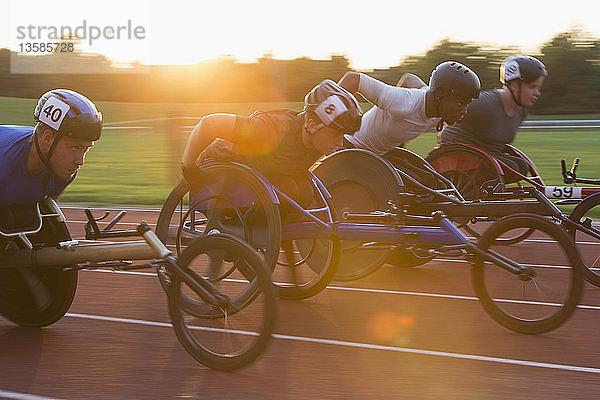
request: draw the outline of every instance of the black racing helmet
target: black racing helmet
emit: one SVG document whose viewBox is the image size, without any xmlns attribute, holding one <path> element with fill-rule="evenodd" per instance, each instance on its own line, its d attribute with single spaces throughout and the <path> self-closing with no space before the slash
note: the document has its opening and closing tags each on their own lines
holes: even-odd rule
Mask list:
<svg viewBox="0 0 600 400">
<path fill-rule="evenodd" d="M 61 136 L 65 136 L 88 141 L 96 141 L 100 138 L 102 126 L 102 115 L 88 98 L 74 91 L 65 89 L 54 89 L 43 94 L 38 101 L 34 111 L 34 117 L 35 121 L 42 123 L 55 131 Z"/>
<path fill-rule="evenodd" d="M 312 89 L 305 97 L 305 102 L 304 111 L 309 112 L 317 116 L 323 125 L 337 129 L 350 134 L 354 133 L 360 129 L 362 114 L 362 110 L 357 100 L 352 94 L 335 82 L 327 78 L 321 82 Z"/>
<path fill-rule="evenodd" d="M 459 97 L 466 98 L 478 98 L 481 88 L 480 80 L 477 75 L 471 69 L 460 63 L 452 61 L 448 61 L 440 64 L 433 70 L 429 82 L 429 88 L 433 92 L 440 88 L 452 93 Z"/>
<path fill-rule="evenodd" d="M 543 63 L 534 57 L 523 55 L 514 55 L 505 59 L 500 68 L 500 82 L 506 85 L 511 81 L 516 79 L 520 79 L 526 83 L 532 82 L 540 76 L 548 76 L 547 70 Z"/>
</svg>

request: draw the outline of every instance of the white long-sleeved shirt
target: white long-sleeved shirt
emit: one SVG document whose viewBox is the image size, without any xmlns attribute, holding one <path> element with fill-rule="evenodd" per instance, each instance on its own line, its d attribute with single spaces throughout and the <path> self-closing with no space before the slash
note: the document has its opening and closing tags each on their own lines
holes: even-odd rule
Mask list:
<svg viewBox="0 0 600 400">
<path fill-rule="evenodd" d="M 358 91 L 370 102 L 375 105 L 363 115 L 360 130 L 353 135 L 345 135 L 346 139 L 356 147 L 369 150 L 379 154 L 383 154 L 404 143 L 417 137 L 438 123 L 439 117 L 428 118 L 425 113 L 425 98 L 428 89 L 427 85 L 420 89 L 397 87 L 386 84 L 365 74 L 360 74 L 359 86 Z"/>
</svg>

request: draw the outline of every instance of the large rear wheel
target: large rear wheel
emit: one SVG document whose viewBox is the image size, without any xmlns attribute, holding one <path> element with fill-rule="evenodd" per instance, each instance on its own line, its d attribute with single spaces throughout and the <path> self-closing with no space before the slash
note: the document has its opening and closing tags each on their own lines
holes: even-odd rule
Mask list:
<svg viewBox="0 0 600 400">
<path fill-rule="evenodd" d="M 73 270 L 64 271 L 68 266 L 34 267 L 23 267 L 15 266 L 15 268 L 0 268 L 0 314 L 9 320 L 21 326 L 32 327 L 41 327 L 50 325 L 62 318 L 71 306 L 75 295 L 77 284 L 77 271 Z M 42 229 L 37 233 L 28 236 L 34 247 L 55 247 L 60 242 L 70 240 L 71 238 L 65 222 L 60 222 L 54 217 L 48 217 L 43 219 Z M 3 240 L 3 249 L 19 248 L 23 247 L 19 240 Z M 43 214 L 51 211 L 45 203 L 41 201 L 40 208 Z"/>
<path fill-rule="evenodd" d="M 335 215 L 338 219 L 345 213 L 370 213 L 377 210 L 384 211 L 390 208 L 389 202 L 398 202 L 398 194 L 403 190 L 402 181 L 392 166 L 380 157 L 364 150 L 352 149 L 338 152 L 322 160 L 314 172 L 327 188 L 331 195 Z M 388 243 L 357 241 L 341 241 L 341 247 L 342 253 L 335 279 L 339 281 L 350 281 L 359 279 L 376 271 L 386 260 L 393 249 L 392 245 Z"/>
<path fill-rule="evenodd" d="M 465 199 L 470 200 L 480 199 L 484 197 L 495 188 L 502 189 L 504 184 L 502 176 L 492 162 L 480 152 L 476 150 L 462 145 L 452 144 L 443 145 L 435 149 L 428 155 L 426 159 L 438 172 L 451 181 Z"/>
</svg>

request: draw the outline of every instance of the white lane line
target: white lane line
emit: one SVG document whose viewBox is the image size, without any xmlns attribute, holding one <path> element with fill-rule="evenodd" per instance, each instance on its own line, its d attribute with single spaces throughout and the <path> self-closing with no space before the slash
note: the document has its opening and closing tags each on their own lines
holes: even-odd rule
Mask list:
<svg viewBox="0 0 600 400">
<path fill-rule="evenodd" d="M 160 212 L 161 208 L 126 208 L 128 207 L 120 208 L 110 207 L 92 206 L 86 207 L 88 206 L 80 206 L 70 205 L 72 206 L 60 204 L 60 209 L 81 210 L 87 209 L 94 210 L 119 211 L 145 212 Z"/>
<path fill-rule="evenodd" d="M 393 290 L 375 289 L 353 288 L 349 287 L 327 286 L 327 289 L 342 290 L 347 291 L 364 292 L 382 294 L 407 295 L 412 296 L 428 297 L 450 299 L 479 301 L 478 297 L 470 296 L 466 296 L 442 294 L 417 292 L 399 291 Z M 495 299 L 496 302 L 523 304 L 543 305 L 552 306 L 559 306 L 562 304 L 556 303 L 539 302 L 527 301 L 523 301 L 504 299 Z M 577 308 L 587 309 L 600 310 L 600 306 L 582 305 L 578 305 Z"/>
<path fill-rule="evenodd" d="M 557 242 L 552 240 L 546 239 L 526 239 L 521 242 L 530 243 L 555 243 Z M 580 241 L 575 242 L 579 245 L 596 245 L 596 246 L 600 245 L 600 242 Z M 67 218 L 67 223 L 85 224 L 89 221 L 71 220 Z M 139 224 L 139 222 L 120 222 L 115 225 L 133 225 L 135 226 Z M 177 228 L 179 226 L 174 224 L 170 224 L 169 227 L 173 227 Z M 473 237 L 468 237 L 470 240 L 474 241 L 477 240 Z M 147 223 L 151 226 L 156 226 L 156 223 Z M 101 222 L 108 224 L 109 221 L 105 222 Z"/>
<path fill-rule="evenodd" d="M 545 265 L 537 264 L 522 264 L 524 265 L 535 268 L 541 268 L 564 269 L 570 269 L 570 267 L 568 266 L 556 265 L 549 265 L 543 264 Z M 439 258 L 435 258 L 429 263 L 442 262 L 446 262 L 465 263 L 469 263 L 471 262 L 463 259 L 449 259 Z M 600 268 L 600 267 L 588 267 L 589 269 L 594 270 L 599 270 Z M 487 263 L 485 264 L 491 264 L 489 263 L 485 262 Z"/>
<path fill-rule="evenodd" d="M 92 270 L 83 270 L 79 272 L 99 272 L 103 273 L 120 274 L 131 275 L 148 276 L 157 277 L 157 273 L 156 272 L 152 273 L 148 272 L 128 271 L 115 270 L 105 269 L 96 269 Z"/>
<path fill-rule="evenodd" d="M 600 374 L 600 368 L 584 367 L 574 365 L 558 364 L 532 361 L 497 357 L 439 351 L 380 345 L 316 338 L 311 338 L 287 335 L 274 334 L 273 337 L 279 339 L 301 341 L 325 344 L 373 350 L 379 350 L 432 356 L 479 361 L 483 361 L 506 364 L 564 370 L 578 372 L 585 372 L 589 373 Z"/>
<path fill-rule="evenodd" d="M 141 221 L 139 222 L 119 222 L 114 226 L 121 225 L 126 225 L 135 226 L 139 225 Z M 89 221 L 75 220 L 71 220 L 67 219 L 67 223 L 85 224 Z M 107 221 L 105 222 L 101 222 L 98 224 L 100 228 L 104 225 L 101 224 L 106 224 L 106 225 L 111 221 Z M 154 223 L 148 223 L 149 226 L 156 226 L 156 224 Z"/>
<path fill-rule="evenodd" d="M 543 264 L 545 265 L 537 264 L 521 264 L 523 265 L 534 268 L 543 268 L 564 269 L 568 269 L 572 268 L 570 266 L 556 265 L 549 265 Z M 465 263 L 469 263 L 471 262 L 463 259 L 451 259 L 439 258 L 435 258 L 429 263 L 442 262 L 446 262 Z M 486 264 L 492 264 L 487 262 L 486 262 Z"/>
<path fill-rule="evenodd" d="M 1 390 L 0 388 L 0 398 L 20 400 L 61 400 L 58 398 L 54 398 L 41 396 L 25 393 L 16 392 Z"/>
<path fill-rule="evenodd" d="M 600 374 L 600 368 L 585 367 L 574 365 L 548 363 L 525 360 L 468 354 L 430 350 L 402 347 L 389 346 L 365 343 L 353 342 L 329 339 L 306 337 L 291 335 L 273 334 L 274 338 L 279 339 L 314 343 L 371 350 L 377 350 L 433 356 L 448 358 L 493 362 L 495 363 L 534 367 Z M 75 318 L 89 319 L 102 321 L 126 323 L 158 327 L 171 327 L 170 323 L 100 316 L 86 314 L 68 313 L 67 316 Z M 232 333 L 247 335 L 256 335 L 256 332 L 246 331 L 232 331 Z M 194 329 L 202 330 L 202 327 L 194 327 Z"/>
<path fill-rule="evenodd" d="M 325 288 L 331 290 L 337 290 L 355 292 L 360 292 L 380 294 L 404 295 L 411 296 L 428 297 L 437 298 L 475 301 L 479 301 L 478 297 L 457 295 L 416 292 L 402 291 L 382 289 L 359 288 L 330 285 Z M 83 270 L 83 272 L 97 272 L 123 274 L 127 274 L 157 277 L 156 273 L 139 272 L 131 271 L 117 271 L 102 269 L 98 269 L 94 270 Z M 538 302 L 497 299 L 496 301 L 500 302 L 526 304 L 539 304 L 553 306 L 558 306 L 561 304 L 555 303 L 544 303 Z M 588 305 L 580 305 L 576 308 L 596 310 L 600 310 L 600 306 Z M 240 283 L 247 283 L 247 281 L 234 279 L 225 279 L 229 282 Z M 283 283 L 277 282 L 275 283 L 279 285 L 284 285 Z"/>
<path fill-rule="evenodd" d="M 116 322 L 126 323 L 133 324 L 158 327 L 172 327 L 172 323 L 159 322 L 142 320 L 122 318 L 103 316 L 86 314 L 74 313 L 66 313 L 65 316 L 76 318 L 88 319 L 101 321 Z"/>
</svg>

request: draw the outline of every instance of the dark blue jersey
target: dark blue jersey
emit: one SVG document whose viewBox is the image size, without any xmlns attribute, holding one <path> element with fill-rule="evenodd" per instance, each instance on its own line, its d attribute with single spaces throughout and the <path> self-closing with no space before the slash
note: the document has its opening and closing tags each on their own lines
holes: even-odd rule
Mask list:
<svg viewBox="0 0 600 400">
<path fill-rule="evenodd" d="M 512 116 L 507 115 L 504 109 L 500 95 L 497 90 L 481 92 L 479 99 L 474 99 L 469 106 L 464 119 L 451 126 L 446 126 L 440 134 L 439 138 L 441 143 L 454 142 L 471 144 L 493 153 L 503 152 L 507 144 L 512 143 L 519 127 L 527 115 L 527 109 L 518 106 Z"/>
<path fill-rule="evenodd" d="M 67 181 L 59 179 L 55 174 L 50 174 L 48 181 L 45 185 L 44 176 L 49 173 L 47 169 L 34 176 L 30 174 L 27 168 L 27 159 L 33 144 L 33 127 L 8 125 L 0 125 L 0 207 L 19 204 L 24 205 L 35 204 L 48 195 L 56 199 L 74 179 L 75 175 Z"/>
</svg>

